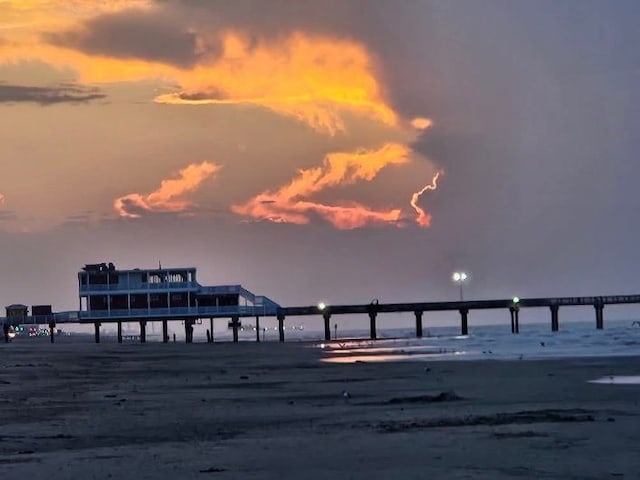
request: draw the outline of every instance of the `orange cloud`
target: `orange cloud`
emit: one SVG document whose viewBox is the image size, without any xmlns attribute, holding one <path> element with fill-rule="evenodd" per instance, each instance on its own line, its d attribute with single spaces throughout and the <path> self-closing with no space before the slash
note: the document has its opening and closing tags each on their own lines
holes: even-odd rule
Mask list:
<svg viewBox="0 0 640 480">
<path fill-rule="evenodd" d="M 433 124 L 432 120 L 428 118 L 422 117 L 416 117 L 412 119 L 410 123 L 412 127 L 418 130 L 425 130 L 431 127 Z"/>
<path fill-rule="evenodd" d="M 113 204 L 116 211 L 122 217 L 137 218 L 141 217 L 142 213 L 151 212 L 175 213 L 189 210 L 193 205 L 182 197 L 186 194 L 197 190 L 203 181 L 218 171 L 222 167 L 208 162 L 203 162 L 199 164 L 192 164 L 179 171 L 179 176 L 175 179 L 163 180 L 159 188 L 148 195 L 142 195 L 138 193 L 132 193 L 116 199 Z"/>
<path fill-rule="evenodd" d="M 425 228 L 430 226 L 431 222 L 431 215 L 427 214 L 417 203 L 422 194 L 429 190 L 437 190 L 437 182 L 442 172 L 438 171 L 434 176 L 431 183 L 426 185 L 420 190 L 412 195 L 410 203 L 411 207 L 416 211 L 417 216 L 416 223 L 420 226 Z"/>
<path fill-rule="evenodd" d="M 320 133 L 331 135 L 347 132 L 346 121 L 348 115 L 362 117 L 389 127 L 390 137 L 414 138 L 421 131 L 432 127 L 431 119 L 423 117 L 401 120 L 386 99 L 373 56 L 366 46 L 352 39 L 310 34 L 299 31 L 275 38 L 253 37 L 242 31 L 195 32 L 197 52 L 195 63 L 184 65 L 130 55 L 112 56 L 84 53 L 80 48 L 62 47 L 66 35 L 60 35 L 55 45 L 44 42 L 50 32 L 82 32 L 79 38 L 92 33 L 86 21 L 104 13 L 116 13 L 132 7 L 152 10 L 162 8 L 161 4 L 146 0 L 7 0 L 0 0 L 3 10 L 2 42 L 0 42 L 0 63 L 39 60 L 59 68 L 69 68 L 76 72 L 78 82 L 88 84 L 156 80 L 172 88 L 171 92 L 154 96 L 154 102 L 175 105 L 201 105 L 240 104 L 256 106 L 301 121 Z M 332 187 L 349 185 L 359 181 L 371 181 L 385 166 L 407 164 L 411 148 L 398 143 L 388 143 L 379 149 L 327 155 L 321 167 L 304 169 L 287 185 L 257 195 L 245 203 L 231 206 L 232 211 L 249 218 L 304 224 L 317 215 L 340 229 L 385 223 L 401 224 L 402 216 L 401 208 L 379 210 L 360 203 L 332 202 L 328 204 L 313 201 L 313 195 Z M 177 179 L 163 181 L 159 189 L 147 195 L 133 193 L 116 199 L 113 205 L 120 216 L 137 217 L 146 212 L 185 212 L 192 206 L 183 196 L 196 190 L 204 179 L 215 173 L 220 167 L 206 162 L 183 169 Z M 427 227 L 431 218 L 417 204 L 419 197 L 427 190 L 436 188 L 437 174 L 430 188 L 426 187 L 412 195 L 411 206 L 418 215 L 417 224 Z"/>
<path fill-rule="evenodd" d="M 302 121 L 318 131 L 332 135 L 345 131 L 344 114 L 351 113 L 392 125 L 397 124 L 397 115 L 384 98 L 382 85 L 377 77 L 372 56 L 365 46 L 353 40 L 296 32 L 284 37 L 258 40 L 242 31 L 196 32 L 198 61 L 195 65 L 186 67 L 138 57 L 134 55 L 117 57 L 83 53 L 80 49 L 46 43 L 49 33 L 56 32 L 55 37 L 65 39 L 65 32 L 80 32 L 84 35 L 92 35 L 84 21 L 94 18 L 99 14 L 116 12 L 131 8 L 160 9 L 148 1 L 41 0 L 24 2 L 12 0 L 6 8 L 7 41 L 0 44 L 0 63 L 30 60 L 39 60 L 54 66 L 70 68 L 77 72 L 78 82 L 90 84 L 150 80 L 158 80 L 175 87 L 176 91 L 155 96 L 156 103 L 175 104 L 246 104 L 258 106 Z"/>
<path fill-rule="evenodd" d="M 299 119 L 315 129 L 332 135 L 345 130 L 343 112 L 349 112 L 365 116 L 392 126 L 398 121 L 396 114 L 383 99 L 380 85 L 374 74 L 371 57 L 364 46 L 350 40 L 308 35 L 300 32 L 294 33 L 285 38 L 253 45 L 249 39 L 236 32 L 227 32 L 222 36 L 223 51 L 220 57 L 199 65 L 178 80 L 182 91 L 158 96 L 155 101 L 159 103 L 180 104 L 250 104 L 265 107 L 277 113 Z"/>
<path fill-rule="evenodd" d="M 370 181 L 385 167 L 391 165 L 399 165 L 407 163 L 410 149 L 404 145 L 389 143 L 376 150 L 361 150 L 354 153 L 331 153 L 326 156 L 321 167 L 300 170 L 297 177 L 288 184 L 273 192 L 263 192 L 244 204 L 232 206 L 232 212 L 255 219 L 300 224 L 309 223 L 311 214 L 315 214 L 330 222 L 335 228 L 348 229 L 374 224 L 397 222 L 401 216 L 401 209 L 376 210 L 357 203 L 337 205 L 328 205 L 312 201 L 308 197 L 329 187 L 349 185 L 361 180 Z"/>
<path fill-rule="evenodd" d="M 4 204 L 5 200 L 5 196 L 4 195 L 0 193 L 0 205 Z"/>
</svg>

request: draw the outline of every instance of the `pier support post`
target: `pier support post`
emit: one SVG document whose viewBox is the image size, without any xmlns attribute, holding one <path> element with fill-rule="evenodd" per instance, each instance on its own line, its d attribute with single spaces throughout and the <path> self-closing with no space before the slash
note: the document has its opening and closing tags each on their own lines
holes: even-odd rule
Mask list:
<svg viewBox="0 0 640 480">
<path fill-rule="evenodd" d="M 375 311 L 369 311 L 370 325 L 370 339 L 374 340 L 377 339 L 376 322 L 377 312 Z"/>
<path fill-rule="evenodd" d="M 422 322 L 423 312 L 421 311 L 416 311 L 414 312 L 416 319 L 416 337 L 418 338 L 422 338 L 423 334 L 423 326 Z"/>
<path fill-rule="evenodd" d="M 558 312 L 559 308 L 558 305 L 552 305 L 550 306 L 551 312 L 551 326 L 552 332 L 555 332 L 559 330 L 559 325 Z"/>
<path fill-rule="evenodd" d="M 239 317 L 235 316 L 233 318 L 232 316 L 232 321 L 233 341 L 234 343 L 238 343 L 238 335 L 239 321 Z"/>
<path fill-rule="evenodd" d="M 259 316 L 256 316 L 256 326 L 255 324 L 256 332 L 256 342 L 260 343 L 260 325 Z"/>
<path fill-rule="evenodd" d="M 100 326 L 101 326 L 100 322 L 95 322 L 94 325 L 94 329 L 95 343 L 100 343 Z"/>
<path fill-rule="evenodd" d="M 459 311 L 461 315 L 461 335 L 468 335 L 468 310 L 467 308 L 463 308 L 459 310 Z"/>
<path fill-rule="evenodd" d="M 285 315 L 278 312 L 277 317 L 278 321 L 279 339 L 280 343 L 285 341 L 284 334 L 284 325 Z"/>
<path fill-rule="evenodd" d="M 185 332 L 185 343 L 193 343 L 193 327 L 194 321 L 190 319 L 186 319 L 184 320 Z"/>
<path fill-rule="evenodd" d="M 599 329 L 603 329 L 604 327 L 604 322 L 603 313 L 604 305 L 601 300 L 599 300 L 594 303 L 594 307 L 596 311 L 596 328 Z"/>
<path fill-rule="evenodd" d="M 331 340 L 331 336 L 330 323 L 331 313 L 327 311 L 326 310 L 323 314 L 324 323 L 325 341 L 329 341 Z"/>
<path fill-rule="evenodd" d="M 119 321 L 117 323 L 117 341 L 118 343 L 122 343 L 122 323 L 123 322 Z"/>
<path fill-rule="evenodd" d="M 210 319 L 210 340 L 212 344 L 214 341 L 214 320 L 212 316 Z"/>
<path fill-rule="evenodd" d="M 50 343 L 54 343 L 55 333 L 55 329 L 56 325 L 54 321 L 50 321 L 49 323 L 50 337 Z"/>
<path fill-rule="evenodd" d="M 168 334 L 168 322 L 167 320 L 163 320 L 162 323 L 162 342 L 164 343 L 168 343 L 169 339 Z"/>
<path fill-rule="evenodd" d="M 516 306 L 510 306 L 509 309 L 511 317 L 511 332 L 515 334 L 519 333 L 519 308 Z"/>
<path fill-rule="evenodd" d="M 142 343 L 146 343 L 146 325 L 147 321 L 145 320 L 140 320 L 140 342 Z"/>
</svg>

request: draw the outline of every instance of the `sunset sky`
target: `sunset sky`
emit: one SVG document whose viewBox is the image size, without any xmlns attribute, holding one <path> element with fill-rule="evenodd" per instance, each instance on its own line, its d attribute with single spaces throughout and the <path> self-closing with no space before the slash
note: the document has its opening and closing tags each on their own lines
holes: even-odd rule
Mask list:
<svg viewBox="0 0 640 480">
<path fill-rule="evenodd" d="M 633 1 L 369 0 L 0 0 L 0 303 L 53 304 L 55 310 L 77 309 L 77 272 L 85 263 L 112 262 L 122 268 L 197 266 L 202 284 L 239 283 L 286 306 L 327 303 L 359 303 L 456 299 L 458 292 L 451 280 L 453 270 L 468 270 L 467 298 L 487 298 L 640 293 L 636 261 L 640 240 L 640 157 L 640 3 Z"/>
</svg>

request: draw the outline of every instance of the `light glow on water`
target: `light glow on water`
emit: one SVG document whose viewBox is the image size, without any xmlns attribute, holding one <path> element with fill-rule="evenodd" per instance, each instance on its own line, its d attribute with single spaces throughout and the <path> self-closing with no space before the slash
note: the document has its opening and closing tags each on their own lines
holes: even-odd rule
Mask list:
<svg viewBox="0 0 640 480">
<path fill-rule="evenodd" d="M 640 375 L 628 376 L 607 376 L 599 378 L 600 379 L 590 380 L 589 383 L 604 384 L 613 384 L 640 385 Z"/>
<path fill-rule="evenodd" d="M 605 330 L 597 330 L 592 322 L 566 324 L 560 332 L 551 332 L 547 324 L 531 324 L 521 326 L 520 334 L 512 334 L 504 325 L 479 326 L 470 329 L 469 335 L 461 336 L 457 327 L 432 327 L 428 336 L 416 339 L 414 330 L 396 331 L 394 337 L 375 340 L 363 338 L 368 332 L 364 330 L 344 333 L 353 335 L 348 339 L 314 343 L 315 348 L 321 347 L 324 362 L 335 363 L 406 361 L 458 360 L 529 360 L 563 358 L 627 356 L 638 355 L 640 343 L 640 330 L 632 327 L 628 321 L 609 321 Z M 640 383 L 635 377 L 621 378 L 615 377 L 614 382 L 607 377 L 599 383 Z"/>
</svg>

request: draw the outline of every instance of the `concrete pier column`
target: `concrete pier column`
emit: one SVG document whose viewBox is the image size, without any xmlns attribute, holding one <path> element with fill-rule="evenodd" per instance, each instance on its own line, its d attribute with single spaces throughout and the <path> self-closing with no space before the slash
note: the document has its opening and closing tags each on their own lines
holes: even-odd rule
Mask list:
<svg viewBox="0 0 640 480">
<path fill-rule="evenodd" d="M 278 321 L 279 339 L 280 343 L 285 341 L 284 332 L 284 325 L 285 315 L 278 312 L 277 317 Z"/>
<path fill-rule="evenodd" d="M 370 325 L 370 338 L 373 340 L 377 339 L 376 322 L 377 312 L 375 311 L 369 311 Z"/>
<path fill-rule="evenodd" d="M 55 335 L 55 329 L 56 325 L 54 321 L 51 321 L 49 324 L 50 336 L 50 343 L 54 343 Z"/>
<path fill-rule="evenodd" d="M 599 300 L 594 303 L 594 307 L 596 311 L 596 328 L 599 329 L 603 329 L 604 327 L 604 319 L 603 314 L 604 304 Z"/>
<path fill-rule="evenodd" d="M 416 311 L 414 312 L 416 319 L 416 337 L 420 339 L 423 335 L 423 325 L 422 321 L 423 313 L 422 311 Z"/>
<path fill-rule="evenodd" d="M 169 338 L 168 335 L 168 322 L 167 320 L 163 320 L 162 323 L 162 342 L 164 343 L 168 343 Z"/>
<path fill-rule="evenodd" d="M 551 314 L 551 328 L 553 332 L 555 332 L 559 330 L 559 326 L 558 313 L 559 308 L 558 305 L 552 305 L 550 306 Z"/>
<path fill-rule="evenodd" d="M 122 323 L 123 322 L 119 321 L 117 323 L 117 339 L 118 343 L 122 343 Z"/>
<path fill-rule="evenodd" d="M 210 342 L 213 343 L 214 341 L 214 320 L 212 316 L 210 319 Z"/>
<path fill-rule="evenodd" d="M 515 334 L 519 333 L 519 308 L 516 306 L 511 306 L 513 307 L 509 307 L 509 309 L 511 317 L 511 332 Z"/>
<path fill-rule="evenodd" d="M 142 343 L 146 343 L 146 325 L 147 321 L 146 320 L 142 320 L 138 323 L 140 323 L 140 342 Z"/>
<path fill-rule="evenodd" d="M 256 330 L 256 342 L 260 342 L 260 320 L 259 322 L 260 317 L 258 316 L 256 316 L 256 322 L 255 326 Z"/>
<path fill-rule="evenodd" d="M 331 313 L 327 311 L 326 310 L 323 314 L 324 323 L 325 341 L 329 341 L 331 340 L 331 336 L 330 323 Z"/>
<path fill-rule="evenodd" d="M 234 343 L 238 343 L 238 337 L 239 321 L 239 317 L 235 316 L 236 317 L 232 317 L 232 321 L 233 341 Z"/>
<path fill-rule="evenodd" d="M 459 310 L 459 311 L 461 315 L 461 335 L 468 335 L 468 309 L 464 308 L 463 308 Z"/>
<path fill-rule="evenodd" d="M 95 343 L 100 343 L 100 326 L 101 326 L 100 322 L 95 322 L 94 325 L 94 329 Z"/>
<path fill-rule="evenodd" d="M 190 319 L 186 319 L 184 320 L 185 332 L 185 343 L 193 343 L 193 327 L 194 321 Z"/>
</svg>

